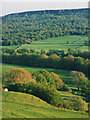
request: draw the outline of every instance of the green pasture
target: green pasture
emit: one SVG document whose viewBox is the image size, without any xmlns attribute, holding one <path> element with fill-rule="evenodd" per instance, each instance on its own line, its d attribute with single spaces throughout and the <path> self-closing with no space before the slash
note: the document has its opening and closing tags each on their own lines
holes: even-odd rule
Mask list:
<svg viewBox="0 0 90 120">
<path fill-rule="evenodd" d="M 44 68 L 32 67 L 20 66 L 18 65 L 6 64 L 3 63 L 2 66 L 2 72 L 3 74 L 8 71 L 13 69 L 14 68 L 19 68 L 17 67 L 22 68 L 32 73 L 32 72 L 37 71 L 44 69 L 50 72 L 54 72 L 54 73 L 58 74 L 63 81 L 65 83 L 69 85 L 69 84 L 73 84 L 70 72 L 69 70 L 53 69 L 49 68 Z"/>
<path fill-rule="evenodd" d="M 79 49 L 83 51 L 87 51 L 86 50 L 88 51 L 90 48 L 87 46 L 82 46 L 77 49 Z"/>
<path fill-rule="evenodd" d="M 11 46 L 0 46 L 0 48 L 11 48 L 16 49 L 22 45 L 13 45 Z"/>
<path fill-rule="evenodd" d="M 23 48 L 27 48 L 39 50 L 41 49 L 45 49 L 47 52 L 49 49 L 53 49 L 66 50 L 70 48 L 75 49 L 76 49 L 82 46 L 83 44 L 84 46 L 84 41 L 89 39 L 87 38 L 89 37 L 87 37 L 83 35 L 79 36 L 81 35 L 77 36 L 79 35 L 70 35 L 72 36 L 67 36 L 55 37 L 44 40 L 36 41 L 29 45 L 30 44 L 26 44 L 20 47 Z M 66 45 L 67 41 L 71 42 L 68 44 L 67 43 Z M 86 50 L 88 49 L 83 49 Z"/>
<path fill-rule="evenodd" d="M 75 86 L 70 88 L 74 88 L 74 91 L 70 92 L 64 91 L 58 91 L 63 99 L 70 97 L 78 98 L 79 100 L 79 98 L 84 99 L 86 98 L 82 96 L 81 97 L 79 92 L 78 92 L 76 87 Z"/>
<path fill-rule="evenodd" d="M 46 43 L 44 44 L 48 43 L 46 44 L 51 43 L 53 44 L 57 43 L 61 43 L 66 44 L 67 41 L 70 41 L 71 44 L 76 41 L 78 41 L 78 40 L 83 38 L 84 37 L 86 36 L 82 35 L 68 35 L 70 36 L 65 36 L 57 37 L 49 38 L 47 39 L 34 42 L 31 44 L 37 44 L 40 43 L 42 44 Z"/>
<path fill-rule="evenodd" d="M 84 42 L 87 41 L 88 41 L 88 37 L 85 37 L 81 39 L 74 43 L 74 45 L 84 45 Z"/>
<path fill-rule="evenodd" d="M 7 47 L 16 49 L 20 47 L 21 48 L 27 48 L 39 50 L 41 49 L 45 49 L 47 52 L 49 49 L 53 49 L 66 50 L 70 48 L 75 49 L 80 49 L 86 51 L 84 50 L 88 50 L 86 45 L 85 47 L 84 45 L 84 41 L 89 39 L 88 38 L 86 35 L 71 35 L 67 36 L 63 36 L 50 38 L 43 40 L 36 41 L 31 43 L 32 44 L 27 44 L 12 46 L 1 46 L 4 48 L 9 48 Z M 71 42 L 68 44 L 67 43 L 66 45 L 67 41 Z"/>
<path fill-rule="evenodd" d="M 58 50 L 56 49 L 61 50 L 65 50 L 65 51 L 70 48 L 75 49 L 78 47 L 82 46 L 81 45 L 77 45 L 67 44 L 40 44 L 42 43 L 38 44 L 39 43 L 35 44 L 21 46 L 21 48 L 26 48 L 35 49 L 39 51 L 41 50 L 39 49 L 45 49 L 45 51 L 48 51 L 50 49 L 55 49 Z"/>
<path fill-rule="evenodd" d="M 23 93 L 15 92 L 2 92 L 2 117 L 5 118 L 88 118 L 88 113 L 76 111 L 68 110 L 55 107 L 50 105 L 44 101 L 32 95 Z"/>
</svg>

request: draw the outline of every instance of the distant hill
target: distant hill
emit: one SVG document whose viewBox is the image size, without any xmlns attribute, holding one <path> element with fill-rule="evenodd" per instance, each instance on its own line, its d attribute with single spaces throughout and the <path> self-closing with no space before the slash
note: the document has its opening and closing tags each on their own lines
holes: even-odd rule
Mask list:
<svg viewBox="0 0 90 120">
<path fill-rule="evenodd" d="M 69 35 L 87 35 L 88 17 L 88 8 L 83 8 L 85 9 L 78 9 L 60 10 L 47 10 L 37 11 L 33 11 L 18 13 L 10 14 L 2 17 L 2 45 L 6 46 L 9 45 L 29 44 L 34 41 L 46 39 L 51 37 L 55 37 Z"/>
</svg>

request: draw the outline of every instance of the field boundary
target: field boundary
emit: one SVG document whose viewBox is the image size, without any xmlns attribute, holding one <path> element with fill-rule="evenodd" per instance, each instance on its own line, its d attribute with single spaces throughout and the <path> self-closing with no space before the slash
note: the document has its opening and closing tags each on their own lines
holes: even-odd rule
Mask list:
<svg viewBox="0 0 90 120">
<path fill-rule="evenodd" d="M 20 46 L 15 49 L 15 52 L 17 52 L 17 50 L 21 48 L 23 46 L 28 44 L 24 44 Z"/>
<path fill-rule="evenodd" d="M 77 43 L 79 41 L 84 40 L 82 39 L 87 38 L 89 37 L 84 37 L 80 39 L 79 40 L 72 43 L 73 44 Z"/>
</svg>

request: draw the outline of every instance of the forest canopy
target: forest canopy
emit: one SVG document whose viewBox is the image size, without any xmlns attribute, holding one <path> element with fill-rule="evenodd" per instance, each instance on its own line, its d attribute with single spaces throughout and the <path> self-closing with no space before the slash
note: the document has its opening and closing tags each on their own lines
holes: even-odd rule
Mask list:
<svg viewBox="0 0 90 120">
<path fill-rule="evenodd" d="M 68 35 L 87 35 L 88 17 L 88 8 L 84 9 L 79 9 L 61 10 L 51 10 L 33 11 L 26 12 L 11 14 L 7 15 L 2 17 L 2 45 L 6 46 L 9 45 L 10 45 L 29 44 L 34 41 L 46 39 L 52 37 L 56 37 Z"/>
</svg>

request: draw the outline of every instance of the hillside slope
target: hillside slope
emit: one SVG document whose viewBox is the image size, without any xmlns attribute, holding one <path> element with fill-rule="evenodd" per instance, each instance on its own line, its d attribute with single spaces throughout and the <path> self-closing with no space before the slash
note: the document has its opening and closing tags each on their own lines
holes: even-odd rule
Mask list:
<svg viewBox="0 0 90 120">
<path fill-rule="evenodd" d="M 45 68 L 31 67 L 22 66 L 10 64 L 4 64 L 3 62 L 2 67 L 2 73 L 5 74 L 6 72 L 11 70 L 15 68 L 22 68 L 32 73 L 35 72 L 42 70 L 44 70 L 44 69 L 48 71 L 49 72 L 53 72 L 57 74 L 58 74 L 65 84 L 72 84 L 72 78 L 70 72 L 70 70 L 63 70 L 55 69 Z M 1 63 L 0 65 L 1 67 Z"/>
<path fill-rule="evenodd" d="M 23 93 L 15 92 L 3 92 L 2 95 L 3 95 L 2 100 L 3 98 L 2 105 L 2 114 L 3 112 L 2 117 L 5 118 L 88 118 L 88 114 L 83 112 L 79 112 L 67 110 L 61 109 L 55 107 L 50 105 L 42 100 L 32 95 L 27 94 Z"/>
<path fill-rule="evenodd" d="M 88 10 L 87 8 L 85 9 L 79 9 L 61 10 L 54 10 L 36 11 L 32 11 L 20 13 L 13 14 L 7 15 L 3 17 L 2 18 L 2 44 L 5 45 L 14 45 L 25 44 L 29 44 L 33 41 L 41 40 L 53 37 L 63 36 L 68 35 L 85 35 L 87 34 L 88 18 Z"/>
</svg>

